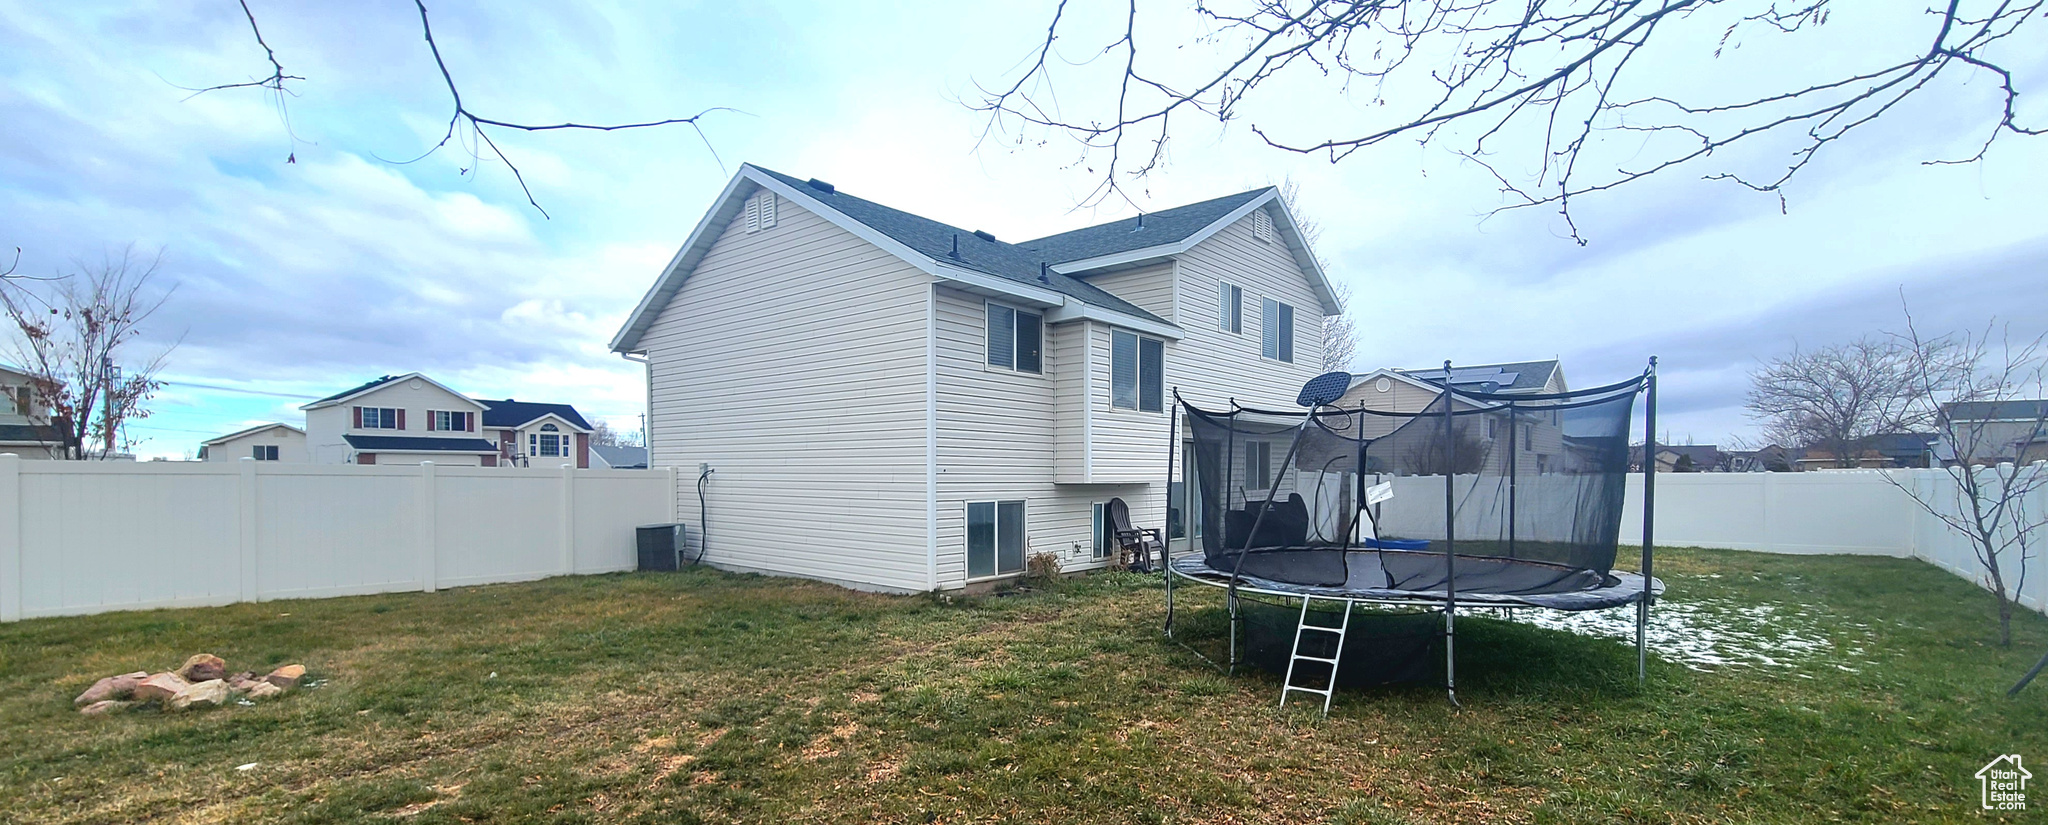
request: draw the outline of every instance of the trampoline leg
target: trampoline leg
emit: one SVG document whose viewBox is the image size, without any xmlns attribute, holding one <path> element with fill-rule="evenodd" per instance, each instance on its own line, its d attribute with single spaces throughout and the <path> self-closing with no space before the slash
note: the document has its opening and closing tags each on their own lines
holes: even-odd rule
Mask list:
<svg viewBox="0 0 2048 825">
<path fill-rule="evenodd" d="M 1455 607 L 1447 607 L 1445 611 L 1446 621 L 1446 686 L 1448 698 L 1453 707 L 1459 707 L 1455 690 Z"/>
<path fill-rule="evenodd" d="M 1638 602 L 1637 630 L 1636 637 L 1638 657 L 1638 676 L 1639 686 L 1646 684 L 1647 664 L 1647 622 L 1649 609 L 1648 588 L 1646 583 L 1644 593 Z"/>
<path fill-rule="evenodd" d="M 1239 660 L 1238 653 L 1239 613 L 1238 599 L 1235 593 L 1230 593 L 1227 597 L 1229 616 L 1229 654 L 1227 675 L 1233 675 Z"/>
</svg>

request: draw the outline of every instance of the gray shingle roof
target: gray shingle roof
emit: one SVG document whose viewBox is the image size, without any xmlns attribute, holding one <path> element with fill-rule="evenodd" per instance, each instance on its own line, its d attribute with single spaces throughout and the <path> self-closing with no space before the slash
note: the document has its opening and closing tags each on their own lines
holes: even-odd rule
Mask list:
<svg viewBox="0 0 2048 825">
<path fill-rule="evenodd" d="M 502 400 L 489 400 L 477 399 L 486 409 L 482 417 L 482 425 L 488 427 L 516 427 L 548 414 L 554 414 L 582 429 L 593 429 L 572 405 L 531 402 L 518 402 L 510 399 Z"/>
<path fill-rule="evenodd" d="M 1953 420 L 1972 421 L 1995 420 L 2036 420 L 2048 415 L 2048 400 L 2011 400 L 2000 402 L 1955 402 L 1943 406 L 1943 412 Z"/>
<path fill-rule="evenodd" d="M 1092 258 L 1183 241 L 1266 192 L 1266 187 L 1130 218 L 1016 243 L 1018 247 L 1030 250 L 1055 264 Z"/>
<path fill-rule="evenodd" d="M 432 452 L 498 452 L 498 446 L 493 442 L 480 438 L 450 438 L 391 436 L 374 436 L 349 434 L 342 436 L 352 449 L 363 451 Z"/>
<path fill-rule="evenodd" d="M 1163 324 L 1167 321 L 1084 281 L 1042 269 L 1042 264 L 1059 263 L 1069 259 L 1052 259 L 1035 250 L 1016 244 L 986 240 L 968 231 L 836 191 L 826 192 L 792 176 L 756 167 L 769 176 L 800 191 L 828 207 L 924 255 L 947 264 L 1054 291 L 1094 305 Z M 956 240 L 958 255 L 952 255 Z"/>
<path fill-rule="evenodd" d="M 589 449 L 601 458 L 605 464 L 617 469 L 639 469 L 648 467 L 649 463 L 648 449 L 644 447 L 600 445 L 592 444 Z"/>
<path fill-rule="evenodd" d="M 1516 376 L 1513 381 L 1503 383 L 1499 391 L 1540 391 L 1548 382 L 1560 365 L 1554 358 L 1549 360 L 1469 365 L 1453 364 L 1453 374 L 1461 374 L 1471 370 L 1483 370 L 1498 369 L 1504 374 L 1512 373 Z M 1441 383 L 1443 370 L 1439 367 L 1432 369 L 1399 369 L 1395 371 L 1407 376 L 1432 383 Z"/>
</svg>

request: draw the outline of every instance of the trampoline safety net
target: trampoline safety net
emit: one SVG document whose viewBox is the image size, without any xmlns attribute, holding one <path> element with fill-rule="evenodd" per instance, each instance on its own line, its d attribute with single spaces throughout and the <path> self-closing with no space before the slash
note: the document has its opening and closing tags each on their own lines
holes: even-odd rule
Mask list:
<svg viewBox="0 0 2048 825">
<path fill-rule="evenodd" d="M 1575 592 L 1611 585 L 1630 454 L 1629 437 L 1635 399 L 1645 380 L 1568 393 L 1519 395 L 1451 390 L 1416 412 L 1387 412 L 1343 401 L 1311 411 L 1276 411 L 1239 408 L 1220 413 L 1186 406 L 1199 540 L 1207 567 L 1239 579 L 1261 579 L 1294 586 L 1435 593 L 1454 585 L 1457 593 L 1518 595 Z"/>
</svg>

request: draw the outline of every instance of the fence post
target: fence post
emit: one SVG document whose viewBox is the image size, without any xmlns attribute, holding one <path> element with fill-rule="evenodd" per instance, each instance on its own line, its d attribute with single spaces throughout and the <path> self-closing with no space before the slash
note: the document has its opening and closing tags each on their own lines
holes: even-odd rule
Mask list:
<svg viewBox="0 0 2048 825">
<path fill-rule="evenodd" d="M 23 615 L 23 557 L 21 511 L 20 457 L 14 453 L 0 454 L 0 621 L 19 621 Z"/>
<path fill-rule="evenodd" d="M 239 505 L 239 601 L 250 602 L 259 600 L 257 581 L 257 468 L 255 458 L 244 456 L 239 459 L 237 482 Z"/>
<path fill-rule="evenodd" d="M 680 521 L 679 484 L 679 466 L 671 465 L 666 468 L 669 492 L 667 500 L 668 517 L 666 523 L 673 524 Z"/>
<path fill-rule="evenodd" d="M 1778 552 L 1773 514 L 1774 508 L 1773 504 L 1776 497 L 1776 473 L 1765 472 L 1762 485 L 1760 522 L 1762 526 L 1762 546 L 1755 549 L 1767 552 Z"/>
<path fill-rule="evenodd" d="M 420 557 L 422 585 L 423 592 L 436 592 L 438 584 L 438 562 L 437 531 L 438 517 L 436 500 L 437 490 L 437 475 L 433 461 L 423 461 L 420 465 L 420 486 L 418 502 L 417 546 Z"/>
<path fill-rule="evenodd" d="M 575 518 L 574 491 L 576 480 L 576 469 L 573 463 L 561 464 L 560 535 L 561 570 L 563 575 L 571 575 L 576 572 L 574 539 L 575 533 Z"/>
</svg>

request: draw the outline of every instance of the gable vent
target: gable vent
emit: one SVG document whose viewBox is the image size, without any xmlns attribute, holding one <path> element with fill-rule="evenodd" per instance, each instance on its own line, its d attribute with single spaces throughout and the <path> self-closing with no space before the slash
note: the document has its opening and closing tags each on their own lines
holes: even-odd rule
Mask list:
<svg viewBox="0 0 2048 825">
<path fill-rule="evenodd" d="M 1253 213 L 1253 229 L 1255 237 L 1260 241 L 1270 243 L 1273 238 L 1273 225 L 1271 217 L 1263 208 Z"/>
<path fill-rule="evenodd" d="M 776 223 L 777 196 L 773 192 L 765 191 L 747 199 L 744 204 L 746 232 L 751 233 L 774 227 Z"/>
</svg>

